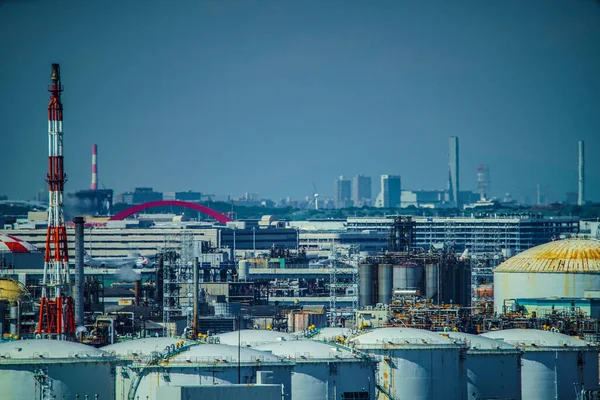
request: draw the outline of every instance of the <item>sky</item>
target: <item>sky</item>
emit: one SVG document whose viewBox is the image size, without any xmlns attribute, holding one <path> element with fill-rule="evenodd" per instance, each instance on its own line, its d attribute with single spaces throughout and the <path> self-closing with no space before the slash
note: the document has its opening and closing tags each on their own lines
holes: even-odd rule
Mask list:
<svg viewBox="0 0 600 400">
<path fill-rule="evenodd" d="M 100 186 L 121 192 L 148 185 L 160 191 L 194 190 L 207 193 L 237 196 L 249 191 L 271 199 L 302 198 L 313 193 L 313 182 L 322 195 L 332 195 L 336 176 L 372 175 L 374 197 L 381 174 L 401 174 L 403 189 L 447 189 L 449 136 L 460 137 L 460 189 L 477 189 L 477 165 L 490 166 L 491 193 L 498 197 L 509 191 L 517 200 L 534 199 L 537 183 L 551 200 L 564 200 L 566 192 L 577 191 L 577 141 L 586 140 L 586 199 L 600 201 L 600 158 L 594 156 L 600 147 L 600 4 L 595 0 L 411 1 L 306 0 L 176 1 L 84 1 L 0 0 L 0 171 L 0 194 L 25 199 L 46 188 L 48 87 L 51 63 L 60 62 L 63 86 L 66 191 L 90 188 L 91 145 L 98 144 Z"/>
</svg>

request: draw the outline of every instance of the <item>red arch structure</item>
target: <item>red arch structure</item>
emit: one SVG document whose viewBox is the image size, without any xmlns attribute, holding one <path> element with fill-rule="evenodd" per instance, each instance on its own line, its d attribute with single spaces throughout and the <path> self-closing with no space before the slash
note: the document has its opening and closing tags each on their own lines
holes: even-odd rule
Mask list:
<svg viewBox="0 0 600 400">
<path fill-rule="evenodd" d="M 185 201 L 177 200 L 161 200 L 159 201 L 153 201 L 133 206 L 114 215 L 108 220 L 122 220 L 145 209 L 168 206 L 172 206 L 183 207 L 195 210 L 205 214 L 224 224 L 232 221 L 229 217 L 217 211 L 202 205 Z"/>
</svg>

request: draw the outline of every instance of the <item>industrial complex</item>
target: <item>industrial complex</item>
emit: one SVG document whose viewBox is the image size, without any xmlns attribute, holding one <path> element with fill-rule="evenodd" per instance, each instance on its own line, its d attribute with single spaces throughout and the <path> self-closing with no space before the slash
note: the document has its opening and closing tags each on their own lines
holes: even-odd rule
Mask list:
<svg viewBox="0 0 600 400">
<path fill-rule="evenodd" d="M 243 396 L 247 398 L 309 400 L 565 399 L 584 400 L 599 399 L 600 313 L 600 223 L 571 216 L 481 211 L 489 204 L 482 166 L 479 197 L 475 201 L 459 187 L 458 137 L 450 137 L 449 190 L 438 193 L 403 192 L 399 175 L 382 175 L 380 195 L 371 199 L 371 178 L 360 175 L 351 180 L 341 177 L 335 181 L 335 208 L 378 205 L 398 211 L 384 216 L 297 220 L 274 215 L 244 220 L 202 204 L 203 195 L 195 192 L 160 194 L 147 187 L 120 196 L 120 203 L 130 206 L 113 214 L 113 190 L 98 188 L 98 148 L 94 145 L 91 189 L 66 196 L 63 144 L 60 66 L 52 63 L 48 123 L 48 206 L 4 221 L 0 231 L 0 398 L 12 399 L 216 399 Z M 409 216 L 400 211 L 408 206 L 459 210 L 455 216 Z M 584 204 L 584 145 L 579 143 L 579 204 Z M 166 207 L 185 208 L 197 213 L 198 219 L 164 211 Z M 307 207 L 317 209 L 329 203 L 316 192 Z M 66 218 L 65 205 L 70 200 L 78 204 L 74 216 Z"/>
</svg>

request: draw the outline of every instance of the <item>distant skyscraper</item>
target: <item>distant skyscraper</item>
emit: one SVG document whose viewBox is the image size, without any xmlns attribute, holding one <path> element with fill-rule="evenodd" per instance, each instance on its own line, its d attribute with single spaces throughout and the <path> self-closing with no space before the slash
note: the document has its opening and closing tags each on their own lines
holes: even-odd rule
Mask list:
<svg viewBox="0 0 600 400">
<path fill-rule="evenodd" d="M 351 201 L 352 191 L 352 181 L 343 177 L 345 176 L 341 176 L 334 181 L 334 199 L 336 208 L 344 208 L 348 206 Z"/>
<path fill-rule="evenodd" d="M 397 175 L 381 175 L 381 185 L 382 207 L 387 208 L 399 208 L 401 204 L 401 177 Z"/>
<path fill-rule="evenodd" d="M 459 191 L 460 191 L 459 180 L 459 146 L 458 137 L 452 136 L 449 142 L 449 198 L 452 203 L 456 208 L 460 208 Z"/>
<path fill-rule="evenodd" d="M 353 178 L 353 188 L 352 199 L 355 207 L 360 207 L 371 204 L 371 178 L 362 175 L 358 175 Z"/>
</svg>

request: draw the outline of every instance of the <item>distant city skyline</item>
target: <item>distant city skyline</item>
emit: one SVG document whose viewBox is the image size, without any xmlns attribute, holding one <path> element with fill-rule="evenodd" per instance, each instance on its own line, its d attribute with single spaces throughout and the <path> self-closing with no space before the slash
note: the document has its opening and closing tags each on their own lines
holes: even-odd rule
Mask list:
<svg viewBox="0 0 600 400">
<path fill-rule="evenodd" d="M 124 1 L 107 6 L 105 2 L 35 1 L 5 2 L 0 9 L 0 34 L 9 39 L 0 43 L 4 66 L 0 79 L 5 95 L 0 98 L 3 122 L 0 168 L 8 172 L 0 182 L 0 194 L 25 199 L 46 188 L 47 142 L 46 106 L 51 62 L 60 62 L 63 86 L 66 192 L 74 192 L 91 186 L 91 144 L 98 144 L 98 187 L 112 188 L 117 193 L 148 186 L 162 192 L 188 190 L 237 196 L 249 191 L 270 199 L 301 198 L 314 194 L 313 182 L 324 196 L 333 197 L 332 181 L 338 175 L 372 177 L 376 183 L 383 174 L 401 175 L 404 189 L 448 189 L 448 137 L 460 137 L 460 190 L 477 190 L 477 167 L 482 163 L 493 168 L 491 196 L 502 198 L 507 191 L 515 200 L 535 203 L 537 184 L 549 200 L 564 201 L 567 193 L 578 192 L 578 140 L 586 141 L 586 201 L 600 200 L 600 158 L 592 156 L 600 149 L 600 73 L 600 8 L 595 1 L 522 2 L 518 1 L 410 2 L 394 1 L 306 2 L 288 1 L 150 2 Z M 59 25 L 47 15 L 61 15 Z M 373 201 L 380 190 L 373 185 Z"/>
</svg>

